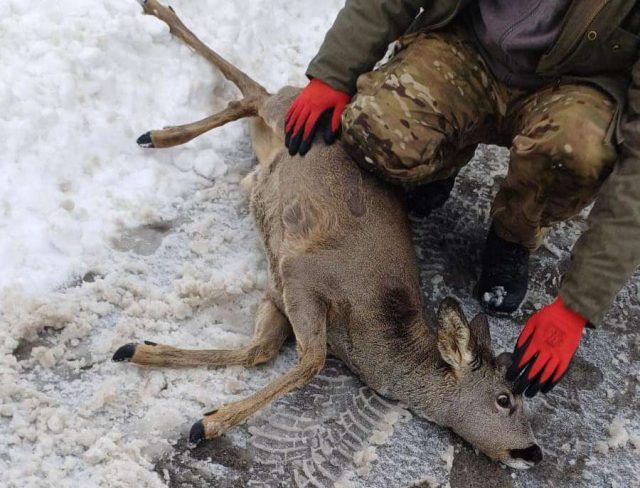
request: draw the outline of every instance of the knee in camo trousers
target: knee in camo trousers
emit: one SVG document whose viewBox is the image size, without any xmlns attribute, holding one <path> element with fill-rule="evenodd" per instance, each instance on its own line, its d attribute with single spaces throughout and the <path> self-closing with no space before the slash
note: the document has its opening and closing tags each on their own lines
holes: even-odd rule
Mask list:
<svg viewBox="0 0 640 488">
<path fill-rule="evenodd" d="M 616 107 L 606 94 L 593 86 L 570 84 L 548 86 L 535 90 L 513 89 L 496 80 L 484 63 L 475 45 L 459 27 L 448 31 L 408 36 L 400 41 L 399 50 L 385 66 L 359 77 L 357 94 L 343 114 L 343 144 L 360 165 L 390 182 L 405 185 L 420 185 L 454 176 L 472 156 L 479 142 L 511 145 L 511 157 L 508 174 L 494 202 L 493 212 L 496 229 L 503 238 L 534 249 L 539 246 L 548 227 L 554 223 L 572 217 L 590 204 L 618 158 L 609 133 Z"/>
</svg>

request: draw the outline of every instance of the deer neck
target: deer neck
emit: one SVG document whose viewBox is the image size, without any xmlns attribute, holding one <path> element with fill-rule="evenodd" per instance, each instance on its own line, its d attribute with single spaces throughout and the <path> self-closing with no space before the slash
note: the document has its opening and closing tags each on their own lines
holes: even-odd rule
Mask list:
<svg viewBox="0 0 640 488">
<path fill-rule="evenodd" d="M 382 385 L 375 390 L 390 398 L 402 402 L 418 415 L 441 425 L 445 425 L 448 400 L 446 384 L 446 372 L 437 345 L 437 336 L 422 320 L 412 326 L 410 331 L 405 340 L 390 340 L 378 361 L 377 378 L 382 380 Z"/>
<path fill-rule="evenodd" d="M 261 118 L 255 117 L 250 120 L 250 129 L 252 145 L 258 160 L 265 169 L 270 166 L 279 154 L 283 151 L 284 143 L 283 138 L 277 136 L 270 126 Z"/>
</svg>

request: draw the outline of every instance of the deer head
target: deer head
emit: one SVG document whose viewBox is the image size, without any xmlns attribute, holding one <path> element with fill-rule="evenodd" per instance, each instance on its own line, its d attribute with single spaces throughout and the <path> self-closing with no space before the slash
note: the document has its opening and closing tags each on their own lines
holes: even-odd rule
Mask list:
<svg viewBox="0 0 640 488">
<path fill-rule="evenodd" d="M 511 361 L 511 353 L 503 353 L 495 359 L 492 348 L 488 321 L 484 315 L 478 315 L 469 323 L 457 302 L 448 298 L 441 304 L 438 314 L 439 326 L 437 340 L 437 345 L 442 361 L 442 366 L 439 370 L 443 410 L 439 412 L 438 420 L 491 458 L 516 469 L 526 469 L 541 461 L 543 453 L 533 437 L 521 395 L 515 395 L 505 377 L 505 372 Z"/>
</svg>

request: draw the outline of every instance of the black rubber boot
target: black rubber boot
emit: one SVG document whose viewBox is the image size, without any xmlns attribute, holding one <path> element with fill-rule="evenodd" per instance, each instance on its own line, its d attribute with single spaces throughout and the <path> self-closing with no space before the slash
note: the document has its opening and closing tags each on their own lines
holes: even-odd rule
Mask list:
<svg viewBox="0 0 640 488">
<path fill-rule="evenodd" d="M 477 296 L 484 308 L 491 312 L 509 314 L 517 310 L 524 299 L 528 288 L 530 251 L 522 245 L 506 241 L 499 237 L 492 226 L 488 235 L 482 259 L 482 271 L 477 290 Z"/>
<path fill-rule="evenodd" d="M 431 211 L 441 207 L 448 199 L 455 183 L 455 176 L 446 179 L 437 181 L 423 185 L 411 187 L 405 190 L 405 200 L 407 209 L 413 216 L 421 218 L 428 217 Z"/>
</svg>

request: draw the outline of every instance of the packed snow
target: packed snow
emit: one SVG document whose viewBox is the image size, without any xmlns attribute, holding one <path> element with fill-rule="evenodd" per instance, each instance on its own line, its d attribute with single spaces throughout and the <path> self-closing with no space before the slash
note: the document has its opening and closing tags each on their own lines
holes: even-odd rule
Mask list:
<svg viewBox="0 0 640 488">
<path fill-rule="evenodd" d="M 238 93 L 215 70 L 172 37 L 160 21 L 143 15 L 136 0 L 35 2 L 28 0 L 0 0 L 0 269 L 0 484 L 9 487 L 164 487 L 183 479 L 185 485 L 238 486 L 288 484 L 350 487 L 464 485 L 464 480 L 482 478 L 526 487 L 544 480 L 562 484 L 565 469 L 587 486 L 606 486 L 605 478 L 623 486 L 637 486 L 640 445 L 637 386 L 640 382 L 639 277 L 627 288 L 603 331 L 587 337 L 575 374 L 556 393 L 533 402 L 536 429 L 549 461 L 529 473 L 516 475 L 478 456 L 451 434 L 378 397 L 349 374 L 345 367 L 331 363 L 312 385 L 313 395 L 299 389 L 244 427 L 233 430 L 220 444 L 190 451 L 183 443 L 191 423 L 214 406 L 242 398 L 281 374 L 296 360 L 291 345 L 271 364 L 250 371 L 240 367 L 182 370 L 145 369 L 109 361 L 118 345 L 147 339 L 186 347 L 235 348 L 247 343 L 252 333 L 254 312 L 267 282 L 265 261 L 239 182 L 254 164 L 245 122 L 236 122 L 180 147 L 164 151 L 142 150 L 134 143 L 137 136 L 152 128 L 194 121 L 224 107 Z M 303 85 L 305 68 L 344 1 L 278 0 L 174 0 L 172 4 L 184 21 L 208 44 L 273 91 L 285 84 Z M 495 148 L 486 148 L 454 193 L 455 200 L 433 216 L 426 228 L 420 222 L 416 240 L 431 309 L 446 294 L 458 295 L 469 311 L 478 311 L 470 295 L 479 236 L 485 231 L 492 182 L 504 171 L 505 153 Z M 552 236 L 545 248 L 555 250 L 535 265 L 549 275 L 537 275 L 525 312 L 549 299 L 546 283 L 557 284 L 556 260 L 565 260 L 583 221 Z M 518 330 L 513 320 L 491 321 L 498 350 L 511 347 Z M 287 449 L 292 437 L 309 445 L 309 455 L 297 466 L 287 462 Z M 329 441 L 344 436 L 367 420 L 366 434 L 358 443 Z M 282 429 L 276 420 L 294 417 L 297 428 Z M 255 457 L 250 470 L 241 463 L 245 449 Z"/>
</svg>

